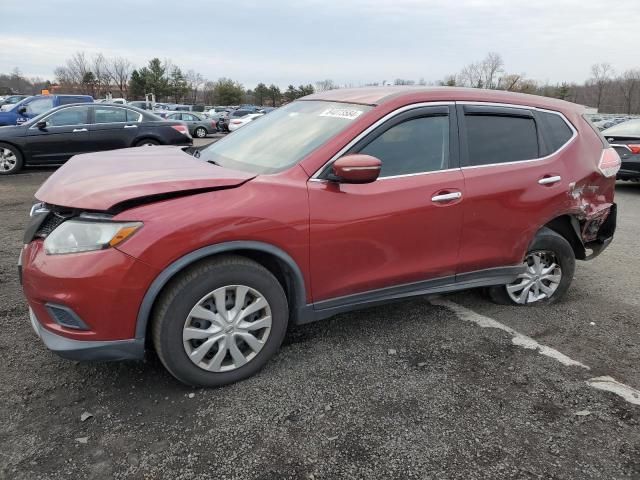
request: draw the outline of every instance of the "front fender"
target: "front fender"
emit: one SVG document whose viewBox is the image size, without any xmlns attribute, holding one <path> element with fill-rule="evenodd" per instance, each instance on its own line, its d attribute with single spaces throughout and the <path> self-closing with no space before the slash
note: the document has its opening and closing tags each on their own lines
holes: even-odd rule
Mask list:
<svg viewBox="0 0 640 480">
<path fill-rule="evenodd" d="M 172 263 L 161 272 L 150 285 L 141 303 L 136 321 L 135 338 L 144 341 L 151 312 L 156 299 L 166 284 L 178 273 L 197 261 L 214 255 L 243 250 L 262 252 L 276 257 L 287 265 L 292 275 L 294 297 L 291 302 L 295 310 L 293 318 L 300 318 L 306 304 L 306 292 L 303 274 L 296 262 L 285 252 L 279 248 L 263 242 L 247 241 L 233 241 L 204 247 L 185 255 Z"/>
</svg>

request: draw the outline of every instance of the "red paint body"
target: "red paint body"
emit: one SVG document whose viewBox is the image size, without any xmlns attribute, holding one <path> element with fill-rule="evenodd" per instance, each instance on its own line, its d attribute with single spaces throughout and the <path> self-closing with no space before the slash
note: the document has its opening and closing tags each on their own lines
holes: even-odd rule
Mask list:
<svg viewBox="0 0 640 480">
<path fill-rule="evenodd" d="M 23 253 L 24 291 L 39 320 L 48 318 L 43 306 L 46 301 L 70 306 L 91 328 L 90 332 L 67 329 L 45 319 L 42 326 L 70 338 L 108 340 L 133 338 L 142 299 L 156 277 L 171 263 L 200 248 L 231 241 L 252 240 L 275 246 L 290 255 L 303 274 L 307 304 L 374 289 L 520 263 L 536 231 L 554 218 L 564 215 L 587 216 L 612 204 L 615 179 L 603 177 L 596 168 L 604 145 L 583 119 L 580 106 L 546 98 L 471 89 L 401 89 L 375 88 L 326 92 L 306 98 L 376 105 L 341 132 L 290 169 L 274 175 L 255 175 L 208 165 L 175 149 L 126 150 L 75 157 L 51 177 L 36 194 L 40 202 L 102 212 L 132 199 L 172 192 L 188 192 L 184 196 L 156 201 L 121 211 L 113 219 L 144 222 L 143 228 L 115 249 L 68 255 L 45 255 L 40 239 L 27 244 Z M 444 101 L 475 101 L 523 105 L 559 111 L 571 122 L 579 134 L 568 147 L 542 161 L 458 169 L 406 177 L 384 179 L 366 184 L 343 184 L 309 179 L 356 136 L 389 113 L 409 104 Z M 463 199 L 434 205 L 432 195 L 461 191 Z M 549 186 L 537 184 L 539 178 L 559 174 L 563 181 Z M 573 187 L 596 186 L 579 196 L 569 195 Z"/>
</svg>

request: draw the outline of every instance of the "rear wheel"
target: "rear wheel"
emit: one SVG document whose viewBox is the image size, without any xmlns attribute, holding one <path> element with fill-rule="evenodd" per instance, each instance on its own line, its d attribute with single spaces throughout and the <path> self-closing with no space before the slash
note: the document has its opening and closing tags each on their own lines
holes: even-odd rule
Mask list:
<svg viewBox="0 0 640 480">
<path fill-rule="evenodd" d="M 136 147 L 152 146 L 156 146 L 161 144 L 157 140 L 151 139 L 143 139 L 136 143 Z"/>
<path fill-rule="evenodd" d="M 535 305 L 555 302 L 565 294 L 571 283 L 575 268 L 575 255 L 572 248 L 565 238 L 548 228 L 543 228 L 536 237 L 523 262 L 524 270 L 513 283 L 501 286 L 489 287 L 490 298 L 497 303 L 507 305 Z"/>
<path fill-rule="evenodd" d="M 23 163 L 23 157 L 20 151 L 12 145 L 0 143 L 0 175 L 7 175 L 16 173 L 22 169 Z"/>
<path fill-rule="evenodd" d="M 184 383 L 196 386 L 216 387 L 242 380 L 258 372 L 277 351 L 285 335 L 288 321 L 288 306 L 286 296 L 278 280 L 266 269 L 257 263 L 243 257 L 229 256 L 205 262 L 187 271 L 171 283 L 164 292 L 154 312 L 152 332 L 154 346 L 162 363 L 173 376 Z"/>
<path fill-rule="evenodd" d="M 205 138 L 207 134 L 207 130 L 203 127 L 197 127 L 194 132 L 195 136 L 199 138 Z"/>
</svg>

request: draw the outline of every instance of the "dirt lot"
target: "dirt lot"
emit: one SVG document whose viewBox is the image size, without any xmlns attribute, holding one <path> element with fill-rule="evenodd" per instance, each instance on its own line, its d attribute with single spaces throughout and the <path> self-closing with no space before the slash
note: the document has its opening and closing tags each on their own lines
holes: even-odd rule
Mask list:
<svg viewBox="0 0 640 480">
<path fill-rule="evenodd" d="M 35 191 L 52 170 L 32 170 L 10 178 L 0 178 L 0 319 L 3 333 L 0 338 L 0 479 L 69 479 L 92 478 L 141 479 L 428 478 L 449 479 L 498 478 L 593 479 L 640 478 L 640 407 L 614 394 L 589 387 L 586 380 L 605 375 L 640 389 L 640 332 L 639 317 L 640 185 L 618 185 L 619 225 L 615 242 L 598 260 L 578 264 L 574 283 L 564 302 L 545 308 L 510 308 L 493 305 L 475 290 L 432 301 L 420 299 L 345 315 L 290 331 L 282 350 L 261 374 L 247 381 L 218 390 L 192 390 L 170 378 L 152 353 L 144 363 L 80 364 L 60 359 L 46 350 L 31 329 L 15 270 L 23 230 Z M 515 333 L 490 326 L 506 326 L 591 368 L 568 366 L 529 347 Z M 80 420 L 85 411 L 93 416 Z"/>
</svg>

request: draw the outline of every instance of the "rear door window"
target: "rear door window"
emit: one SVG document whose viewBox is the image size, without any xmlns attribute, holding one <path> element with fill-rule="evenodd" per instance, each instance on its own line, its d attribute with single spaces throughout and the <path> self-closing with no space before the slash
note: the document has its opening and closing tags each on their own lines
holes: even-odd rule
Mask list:
<svg viewBox="0 0 640 480">
<path fill-rule="evenodd" d="M 540 151 L 536 123 L 531 113 L 527 110 L 523 110 L 521 115 L 514 109 L 509 108 L 501 109 L 493 109 L 488 107 L 484 111 L 482 107 L 469 112 L 465 110 L 464 119 L 469 166 L 478 166 L 520 161 L 539 158 Z"/>
<path fill-rule="evenodd" d="M 110 107 L 95 107 L 95 118 L 94 123 L 98 124 L 113 123 L 121 123 L 127 122 L 127 112 L 124 108 Z"/>
</svg>

